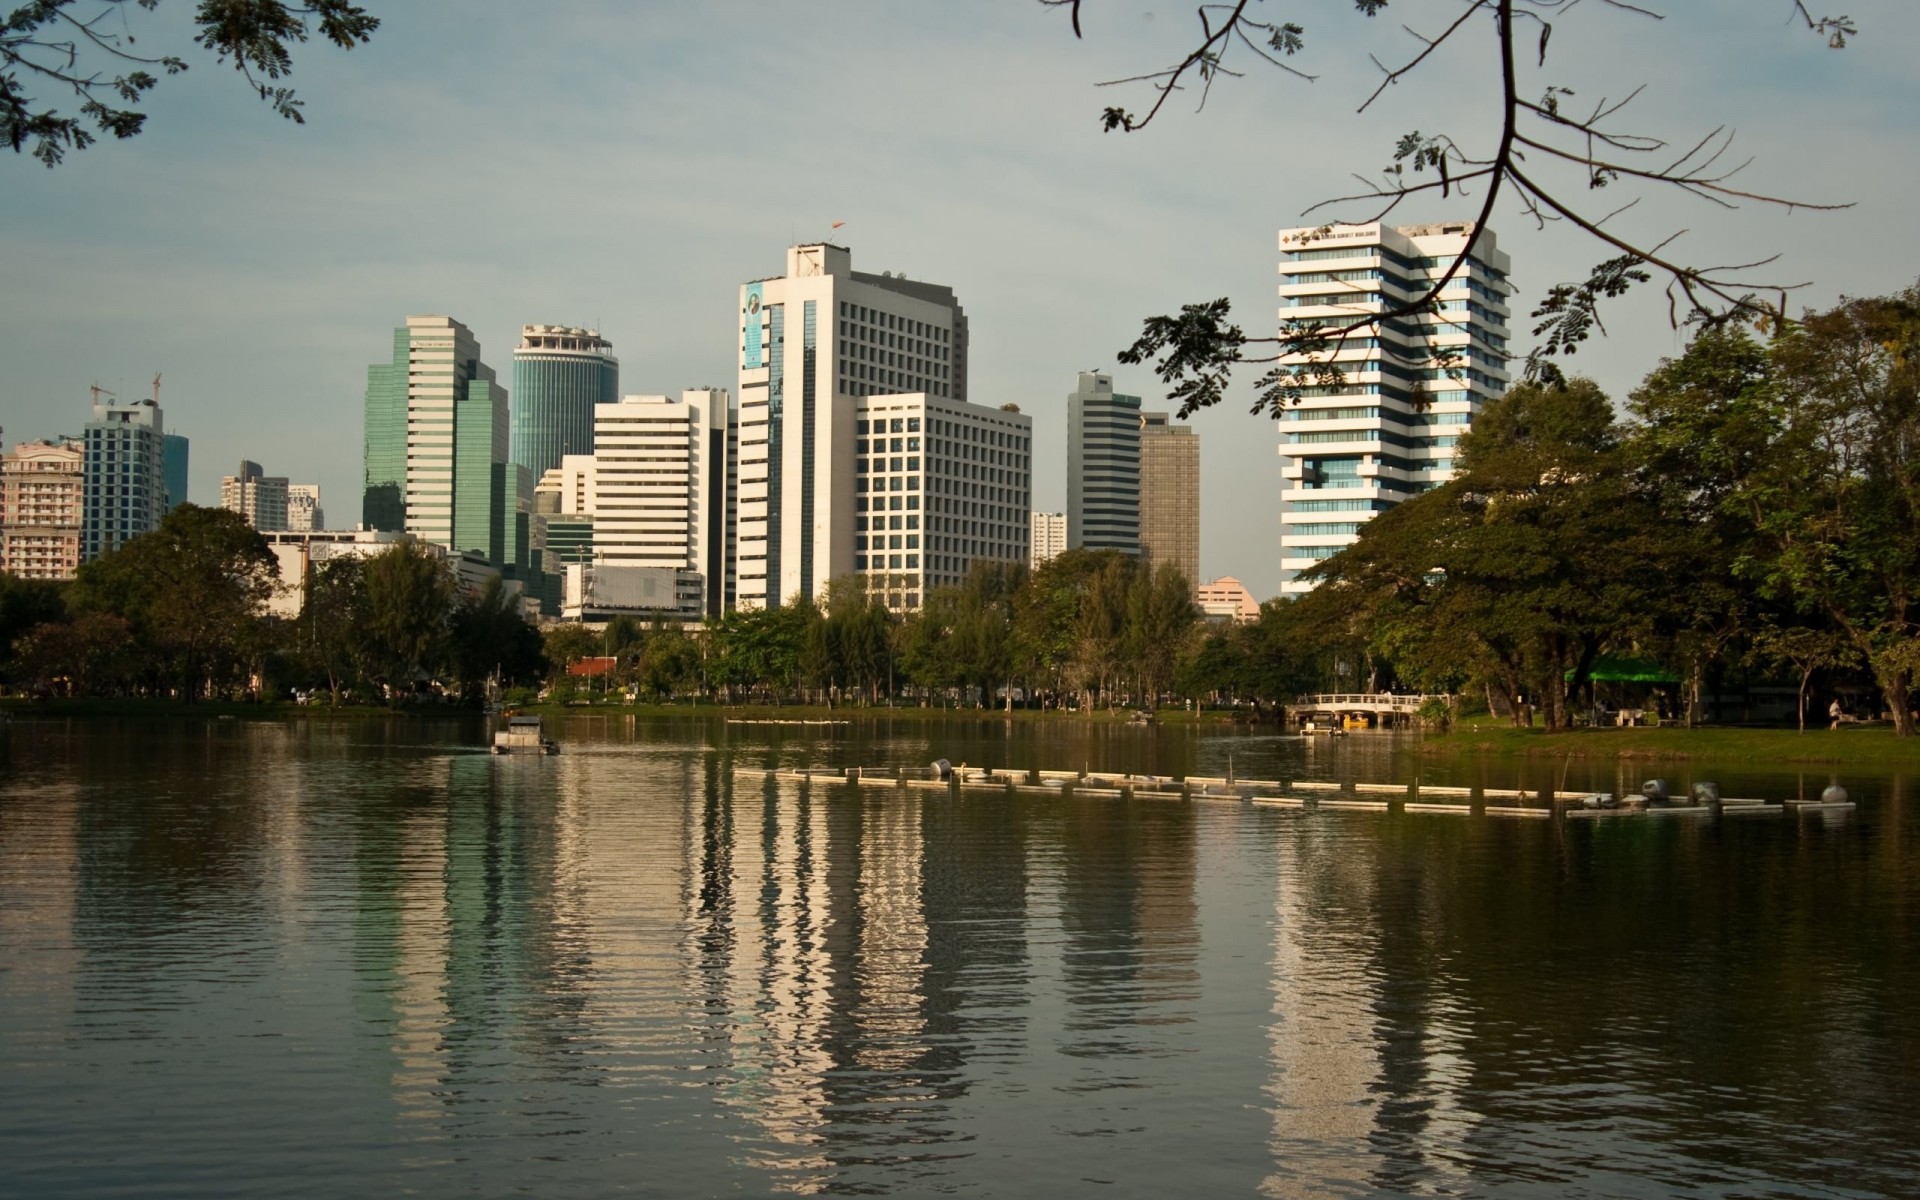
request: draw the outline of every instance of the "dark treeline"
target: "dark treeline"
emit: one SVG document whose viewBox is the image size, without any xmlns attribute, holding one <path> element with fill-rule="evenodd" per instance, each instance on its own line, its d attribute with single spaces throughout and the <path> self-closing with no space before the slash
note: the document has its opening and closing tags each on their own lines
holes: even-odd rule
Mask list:
<svg viewBox="0 0 1920 1200">
<path fill-rule="evenodd" d="M 267 542 L 236 513 L 184 504 L 169 512 L 159 528 L 83 565 L 74 580 L 64 585 L 0 576 L 0 680 L 16 690 L 59 696 L 168 698 L 182 700 L 284 697 L 294 690 L 324 691 L 333 701 L 479 700 L 490 681 L 505 685 L 537 681 L 547 668 L 538 635 L 495 581 L 479 593 L 462 593 L 445 563 L 413 543 L 400 543 L 372 558 L 336 558 L 316 566 L 304 582 L 304 605 L 298 618 L 275 617 L 267 603 L 282 582 Z"/>
</svg>

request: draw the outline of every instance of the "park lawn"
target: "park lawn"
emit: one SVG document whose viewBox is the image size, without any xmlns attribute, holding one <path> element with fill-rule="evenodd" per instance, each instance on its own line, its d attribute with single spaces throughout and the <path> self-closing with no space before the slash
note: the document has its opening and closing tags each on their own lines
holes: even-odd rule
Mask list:
<svg viewBox="0 0 1920 1200">
<path fill-rule="evenodd" d="M 1701 760 L 1739 761 L 1756 765 L 1841 764 L 1920 767 L 1920 738 L 1899 738 L 1885 725 L 1844 726 L 1840 729 L 1702 728 L 1665 727 L 1587 728 L 1551 733 L 1538 729 L 1516 729 L 1502 721 L 1484 718 L 1459 724 L 1452 732 L 1423 739 L 1422 752 L 1432 755 L 1490 754 L 1523 757 Z"/>
</svg>

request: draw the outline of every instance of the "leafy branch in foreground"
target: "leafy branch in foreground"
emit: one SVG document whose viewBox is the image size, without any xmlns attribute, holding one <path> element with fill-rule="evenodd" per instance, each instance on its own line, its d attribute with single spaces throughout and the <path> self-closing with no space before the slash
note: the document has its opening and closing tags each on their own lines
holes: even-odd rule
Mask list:
<svg viewBox="0 0 1920 1200">
<path fill-rule="evenodd" d="M 1802 284 L 1763 279 L 1753 274 L 1777 259 L 1703 265 L 1688 262 L 1672 250 L 1685 229 L 1653 241 L 1616 231 L 1617 219 L 1637 206 L 1648 190 L 1672 189 L 1725 210 L 1749 203 L 1828 211 L 1851 206 L 1795 200 L 1738 186 L 1734 181 L 1750 160 L 1730 161 L 1735 132 L 1723 124 L 1678 150 L 1667 139 L 1619 127 L 1619 115 L 1642 95 L 1642 87 L 1577 108 L 1574 90 L 1548 80 L 1526 87 L 1523 72 L 1544 72 L 1555 29 L 1573 6 L 1561 0 L 1456 0 L 1461 10 L 1432 36 L 1401 26 L 1419 47 L 1394 67 L 1371 55 L 1381 79 L 1357 109 L 1364 113 L 1389 89 L 1403 83 L 1443 47 L 1482 31 L 1490 35 L 1502 89 L 1491 146 L 1476 151 L 1470 138 L 1416 130 L 1399 137 L 1385 166 L 1356 191 L 1308 207 L 1331 218 L 1308 242 L 1339 227 L 1384 221 L 1409 199 L 1478 195 L 1477 229 L 1485 227 L 1504 196 L 1537 225 L 1568 225 L 1604 245 L 1609 253 L 1583 280 L 1555 285 L 1531 312 L 1537 344 L 1527 359 L 1527 376 L 1558 379 L 1555 359 L 1573 354 L 1602 324 L 1598 308 L 1636 285 L 1664 278 L 1671 323 L 1711 327 L 1733 323 L 1776 329 L 1787 325 L 1787 295 Z M 1186 414 L 1221 401 L 1235 365 L 1266 364 L 1251 411 L 1275 413 L 1299 401 L 1304 389 L 1344 384 L 1338 354 L 1383 324 L 1436 312 L 1440 294 L 1469 261 L 1471 240 L 1419 296 L 1339 320 L 1287 323 L 1272 337 L 1252 338 L 1227 321 L 1226 299 L 1185 306 L 1178 317 L 1152 317 L 1120 360 L 1133 365 L 1151 360 Z M 1202 108 L 1215 81 L 1262 61 L 1307 81 L 1315 78 L 1286 60 L 1305 50 L 1305 28 L 1295 23 L 1259 19 L 1255 8 L 1266 0 L 1200 5 L 1200 42 L 1169 67 L 1102 85 L 1146 85 L 1155 95 L 1144 113 L 1108 105 L 1100 116 L 1104 130 L 1134 133 L 1149 127 L 1176 93 L 1196 94 Z M 1790 15 L 1836 50 L 1859 30 L 1847 16 L 1814 17 L 1802 0 L 1791 0 Z M 1445 355 L 1414 355 L 1381 339 L 1381 353 L 1454 372 Z M 1602 1 L 1628 19 L 1661 21 L 1664 15 L 1626 0 Z M 1070 9 L 1075 37 L 1082 36 L 1082 0 L 1039 0 L 1043 5 Z M 1372 19 L 1385 11 L 1390 0 L 1355 0 L 1355 12 Z M 1592 205 L 1588 198 L 1603 191 L 1610 206 Z M 1613 203 L 1622 189 L 1636 193 Z"/>
<path fill-rule="evenodd" d="M 0 138 L 18 155 L 31 143 L 33 156 L 51 169 L 70 151 L 87 149 L 99 133 L 123 140 L 141 133 L 148 115 L 134 108 L 160 81 L 155 71 L 175 76 L 189 67 L 176 55 L 149 56 L 136 52 L 137 40 L 126 19 L 129 5 L 151 12 L 161 0 L 30 0 L 0 19 Z M 380 21 L 349 0 L 314 0 L 302 5 L 281 0 L 198 0 L 195 43 L 212 52 L 220 64 L 230 60 L 265 103 L 287 120 L 303 124 L 302 102 L 291 88 L 275 85 L 292 72 L 292 43 L 305 43 L 312 31 L 344 50 L 368 42 Z M 34 93 L 39 86 L 70 94 L 78 100 L 77 115 L 67 116 Z"/>
</svg>

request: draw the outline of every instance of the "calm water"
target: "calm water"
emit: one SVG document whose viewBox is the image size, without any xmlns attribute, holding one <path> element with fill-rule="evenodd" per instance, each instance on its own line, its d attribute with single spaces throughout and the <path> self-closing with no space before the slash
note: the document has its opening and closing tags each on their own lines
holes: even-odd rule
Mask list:
<svg viewBox="0 0 1920 1200">
<path fill-rule="evenodd" d="M 573 721 L 558 760 L 485 757 L 478 723 L 21 722 L 0 732 L 0 1194 L 26 1196 L 957 1194 L 1139 1196 L 1920 1196 L 1920 802 L 1900 777 L 1846 777 L 1862 805 L 1847 817 L 1512 821 L 1422 814 L 1313 813 L 1223 804 L 1014 798 L 735 781 L 731 764 L 958 763 L 1225 774 L 1395 780 L 1422 768 L 1386 737 L 1326 743 L 1169 730 L 958 723 L 816 731 L 615 720 Z M 1612 767 L 1428 767 L 1431 782 L 1631 787 Z M 1816 793 L 1828 776 L 1718 774 L 1730 794 Z"/>
</svg>

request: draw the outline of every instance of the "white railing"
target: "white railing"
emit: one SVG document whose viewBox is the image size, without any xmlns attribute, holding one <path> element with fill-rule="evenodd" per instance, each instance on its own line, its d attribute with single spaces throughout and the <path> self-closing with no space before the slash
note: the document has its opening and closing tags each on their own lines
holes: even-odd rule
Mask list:
<svg viewBox="0 0 1920 1200">
<path fill-rule="evenodd" d="M 1374 693 L 1370 694 L 1316 694 L 1299 696 L 1294 707 L 1309 708 L 1399 712 L 1416 712 L 1431 698 L 1424 695 L 1412 695 Z"/>
</svg>

